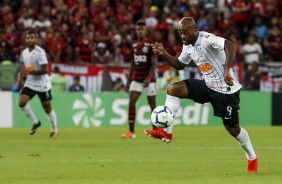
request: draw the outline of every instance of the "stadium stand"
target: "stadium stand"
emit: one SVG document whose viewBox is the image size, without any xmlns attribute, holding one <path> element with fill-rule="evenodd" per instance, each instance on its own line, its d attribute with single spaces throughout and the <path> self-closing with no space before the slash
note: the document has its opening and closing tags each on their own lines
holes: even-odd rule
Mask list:
<svg viewBox="0 0 282 184">
<path fill-rule="evenodd" d="M 246 56 L 247 52 L 243 50 L 244 45 L 248 43 L 248 38 L 252 35 L 255 44 L 259 44 L 262 49 L 259 61 L 253 61 L 263 65 L 272 62 L 282 62 L 282 18 L 281 14 L 282 4 L 282 0 L 160 0 L 150 0 L 146 1 L 134 0 L 25 0 L 18 1 L 8 0 L 1 0 L 0 5 L 0 62 L 8 59 L 17 64 L 20 51 L 24 48 L 23 34 L 26 29 L 33 28 L 38 32 L 40 39 L 39 45 L 46 49 L 50 63 L 58 63 L 88 65 L 94 65 L 112 62 L 113 65 L 119 65 L 130 62 L 130 46 L 135 37 L 133 28 L 136 21 L 141 18 L 145 20 L 150 29 L 150 37 L 155 41 L 165 42 L 169 53 L 176 56 L 180 53 L 182 44 L 177 31 L 178 21 L 184 16 L 190 16 L 194 18 L 198 26 L 199 30 L 207 31 L 224 37 L 236 43 L 238 48 L 235 60 L 235 62 L 246 64 Z M 105 49 L 107 61 L 98 61 L 97 53 L 100 45 Z"/>
</svg>

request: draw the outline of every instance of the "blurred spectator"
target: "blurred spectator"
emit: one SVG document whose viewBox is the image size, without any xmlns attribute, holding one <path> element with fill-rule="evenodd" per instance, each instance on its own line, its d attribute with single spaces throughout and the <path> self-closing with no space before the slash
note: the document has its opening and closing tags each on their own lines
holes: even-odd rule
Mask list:
<svg viewBox="0 0 282 184">
<path fill-rule="evenodd" d="M 93 36 L 91 33 L 84 31 L 86 32 L 82 33 L 82 36 L 78 37 L 76 40 L 76 50 L 78 57 L 79 55 L 80 61 L 81 63 L 86 64 L 91 64 L 92 60 L 91 61 L 91 56 L 94 49 L 94 45 Z"/>
<path fill-rule="evenodd" d="M 182 50 L 182 45 L 176 43 L 176 41 L 175 34 L 171 33 L 169 35 L 168 33 L 167 39 L 164 40 L 167 40 L 167 44 L 165 46 L 166 49 L 169 54 L 173 56 L 178 57 L 180 54 Z"/>
<path fill-rule="evenodd" d="M 262 22 L 262 18 L 260 17 L 256 17 L 255 20 L 254 27 L 253 25 L 252 31 L 260 41 L 261 42 L 265 39 L 268 33 L 268 31 L 266 25 Z"/>
<path fill-rule="evenodd" d="M 233 16 L 233 20 L 239 31 L 241 37 L 245 40 L 244 38 L 245 34 L 245 30 L 246 26 L 250 19 L 251 3 L 249 0 L 234 0 L 232 6 Z"/>
<path fill-rule="evenodd" d="M 110 44 L 110 42 L 114 34 L 113 30 L 111 29 L 111 25 L 107 17 L 106 18 L 106 14 L 102 13 L 101 12 L 99 19 L 101 21 L 101 25 L 96 25 L 97 29 L 98 28 L 95 33 L 95 40 L 98 42 L 105 42 L 106 44 Z"/>
<path fill-rule="evenodd" d="M 248 36 L 252 35 L 256 36 L 264 51 L 273 61 L 281 61 L 281 33 L 282 28 L 281 5 L 281 0 L 171 0 L 148 0 L 144 1 L 136 0 L 59 0 L 52 1 L 24 0 L 18 1 L 6 0 L 0 2 L 0 56 L 1 60 L 9 59 L 15 62 L 18 54 L 23 47 L 22 34 L 26 29 L 34 27 L 38 30 L 43 42 L 38 44 L 47 50 L 51 62 L 79 64 L 84 64 L 91 65 L 93 61 L 93 54 L 99 42 L 104 42 L 112 58 L 110 62 L 118 63 L 122 60 L 129 63 L 131 56 L 130 47 L 133 41 L 134 35 L 133 25 L 137 20 L 141 18 L 146 20 L 147 25 L 151 27 L 150 36 L 153 41 L 165 40 L 174 36 L 177 43 L 181 43 L 177 32 L 178 24 L 180 17 L 189 16 L 193 17 L 197 23 L 200 30 L 208 30 L 216 34 L 227 38 L 234 37 L 233 43 L 237 43 L 238 51 L 236 55 L 237 61 L 241 61 L 242 59 L 239 52 L 241 44 L 245 43 Z M 118 46 L 113 40 L 117 41 Z M 102 64 L 107 62 L 99 62 Z"/>
<path fill-rule="evenodd" d="M 112 56 L 108 49 L 107 48 L 106 44 L 103 42 L 101 42 L 97 44 L 97 47 L 95 51 L 92 56 L 92 63 L 95 64 L 107 64 L 111 62 Z"/>
<path fill-rule="evenodd" d="M 149 14 L 145 19 L 146 26 L 150 29 L 151 28 L 155 28 L 158 23 L 158 16 L 157 18 L 159 9 L 157 6 L 151 6 L 149 12 Z"/>
<path fill-rule="evenodd" d="M 228 12 L 223 12 L 223 13 L 219 15 L 218 19 L 218 23 L 217 28 L 223 36 L 225 36 L 233 32 L 235 28 L 235 27 L 231 18 L 230 17 L 230 13 Z"/>
<path fill-rule="evenodd" d="M 121 52 L 121 48 L 120 48 L 117 40 L 115 39 L 112 40 L 113 46 L 113 53 L 111 63 L 115 65 L 119 65 L 123 63 L 124 63 L 124 58 L 122 53 Z"/>
<path fill-rule="evenodd" d="M 130 31 L 129 32 L 130 28 L 128 24 L 122 24 L 121 26 L 120 24 L 119 31 L 113 36 L 113 40 L 117 41 L 117 43 L 119 46 L 123 43 L 130 43 L 132 40 L 132 38 L 130 34 L 129 35 Z"/>
<path fill-rule="evenodd" d="M 234 60 L 236 62 L 241 62 L 242 60 L 242 40 L 234 33 L 233 33 L 229 35 L 229 40 L 236 45 L 236 54 Z"/>
<path fill-rule="evenodd" d="M 204 11 L 205 10 L 200 10 L 201 17 L 197 22 L 197 26 L 200 32 L 201 31 L 208 31 L 209 29 L 209 25 L 208 20 L 210 15 L 209 13 Z"/>
<path fill-rule="evenodd" d="M 131 61 L 131 55 L 132 57 L 131 53 L 132 54 L 130 47 L 131 48 L 130 44 L 131 43 L 123 42 L 120 47 L 121 48 L 121 52 L 123 56 L 124 60 L 126 63 L 130 63 Z"/>
<path fill-rule="evenodd" d="M 247 43 L 243 45 L 242 50 L 244 57 L 245 64 L 249 65 L 250 64 L 255 63 L 259 64 L 262 60 L 262 48 L 260 44 L 255 41 L 255 37 L 254 36 L 250 36 L 248 37 L 248 41 Z"/>
<path fill-rule="evenodd" d="M 63 76 L 61 76 L 59 67 L 55 66 L 51 75 L 50 74 L 50 79 L 52 86 L 52 91 L 57 92 L 65 92 L 66 90 L 66 85 L 67 87 L 66 80 Z"/>
<path fill-rule="evenodd" d="M 80 61 L 80 59 L 77 51 L 75 51 L 75 48 L 70 45 L 66 45 L 63 49 L 62 51 L 61 58 L 61 62 L 67 63 L 70 64 L 78 64 Z"/>
<path fill-rule="evenodd" d="M 71 92 L 83 92 L 85 91 L 84 86 L 83 87 L 80 83 L 80 77 L 78 76 L 74 76 L 73 79 L 73 84 L 69 87 L 68 91 Z"/>
<path fill-rule="evenodd" d="M 113 91 L 125 91 L 125 86 L 122 81 L 121 78 L 117 78 L 113 83 Z"/>
<path fill-rule="evenodd" d="M 282 61 L 282 41 L 282 33 L 278 26 L 274 26 L 270 28 L 268 37 L 264 40 L 264 45 L 266 49 L 267 54 L 271 55 L 272 61 Z"/>
<path fill-rule="evenodd" d="M 258 64 L 256 63 L 252 63 L 248 68 L 246 72 L 245 71 L 244 84 L 244 89 L 247 90 L 260 90 L 260 86 L 261 72 L 259 71 Z"/>
<path fill-rule="evenodd" d="M 35 29 L 34 30 L 39 33 L 41 37 L 45 37 L 47 28 L 52 26 L 52 24 L 50 20 L 43 14 L 39 14 L 38 17 L 38 19 L 33 22 L 31 26 L 31 27 Z"/>
<path fill-rule="evenodd" d="M 50 57 L 50 61 L 54 62 L 52 63 L 57 63 L 61 62 L 61 58 L 62 50 L 64 49 L 65 43 L 63 42 L 63 38 L 62 38 L 60 33 L 59 32 L 55 32 L 52 36 L 52 37 L 48 39 L 48 44 L 49 52 L 48 52 Z"/>
<path fill-rule="evenodd" d="M 272 17 L 280 15 L 279 14 L 279 10 L 277 6 L 278 2 L 277 2 L 274 0 L 267 0 L 263 1 L 263 14 L 262 14 L 265 19 L 268 19 Z M 280 10 L 281 12 L 281 9 Z"/>
</svg>

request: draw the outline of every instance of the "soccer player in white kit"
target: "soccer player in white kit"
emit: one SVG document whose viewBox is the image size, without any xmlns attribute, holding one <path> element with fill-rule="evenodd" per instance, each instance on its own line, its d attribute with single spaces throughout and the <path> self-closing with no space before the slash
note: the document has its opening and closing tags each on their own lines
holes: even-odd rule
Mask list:
<svg viewBox="0 0 282 184">
<path fill-rule="evenodd" d="M 23 111 L 26 116 L 34 123 L 29 133 L 31 136 L 36 132 L 37 128 L 41 126 L 41 122 L 37 119 L 31 108 L 27 103 L 37 94 L 40 99 L 41 103 L 51 123 L 51 130 L 50 137 L 57 137 L 58 135 L 57 122 L 57 118 L 56 113 L 52 110 L 51 103 L 52 98 L 51 93 L 51 85 L 48 74 L 48 63 L 46 55 L 45 50 L 37 45 L 36 44 L 37 39 L 35 31 L 29 30 L 25 32 L 25 39 L 27 46 L 22 52 L 20 56 L 19 61 L 24 63 L 24 68 L 21 70 L 19 79 L 25 78 L 25 82 L 23 87 L 20 92 L 19 101 L 19 106 Z"/>
<path fill-rule="evenodd" d="M 244 150 L 245 151 L 248 162 L 247 172 L 257 172 L 258 162 L 258 158 L 252 146 L 248 133 L 239 124 L 239 104 L 240 100 L 239 91 L 242 85 L 235 79 L 231 64 L 235 55 L 236 47 L 233 43 L 223 38 L 207 32 L 198 31 L 194 20 L 190 17 L 185 17 L 180 20 L 178 32 L 183 42 L 182 52 L 178 58 L 172 56 L 167 53 L 162 44 L 158 43 L 152 44 L 153 51 L 158 54 L 170 65 L 178 70 L 182 69 L 193 60 L 201 72 L 203 77 L 201 80 L 195 79 L 188 79 L 170 84 L 167 90 L 167 93 L 165 105 L 167 106 L 176 114 L 180 106 L 180 99 L 185 98 L 191 99 L 198 103 L 205 103 L 210 102 L 213 107 L 215 116 L 221 117 L 226 130 L 236 139 Z M 159 128 L 155 130 L 144 130 L 145 134 L 151 137 L 157 138 L 167 143 L 172 140 L 172 126 L 165 129 Z"/>
</svg>

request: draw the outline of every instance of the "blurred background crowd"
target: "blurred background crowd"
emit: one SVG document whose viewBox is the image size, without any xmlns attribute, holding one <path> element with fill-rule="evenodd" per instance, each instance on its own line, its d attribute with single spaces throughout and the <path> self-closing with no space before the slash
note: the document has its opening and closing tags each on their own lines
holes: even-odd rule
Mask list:
<svg viewBox="0 0 282 184">
<path fill-rule="evenodd" d="M 60 63 L 86 65 L 102 65 L 106 64 L 119 65 L 130 62 L 131 56 L 131 45 L 135 38 L 134 23 L 139 19 L 144 19 L 149 29 L 149 38 L 155 41 L 163 43 L 170 54 L 177 56 L 181 53 L 182 44 L 177 31 L 178 21 L 186 15 L 194 18 L 200 31 L 207 31 L 230 40 L 237 45 L 237 50 L 235 62 L 243 63 L 246 73 L 253 70 L 257 71 L 258 65 L 262 65 L 268 62 L 282 62 L 282 18 L 281 14 L 282 6 L 282 0 L 1 0 L 0 5 L 0 61 L 3 66 L 8 63 L 17 64 L 19 55 L 25 46 L 23 38 L 24 31 L 31 28 L 35 29 L 39 35 L 39 45 L 45 49 L 50 63 Z M 0 79 L 3 74 L 0 69 Z"/>
</svg>

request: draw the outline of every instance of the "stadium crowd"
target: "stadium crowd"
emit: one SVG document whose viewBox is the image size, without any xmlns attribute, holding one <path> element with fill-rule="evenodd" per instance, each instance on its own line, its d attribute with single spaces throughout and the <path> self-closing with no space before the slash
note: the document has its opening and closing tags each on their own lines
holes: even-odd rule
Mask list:
<svg viewBox="0 0 282 184">
<path fill-rule="evenodd" d="M 277 62 L 282 61 L 282 18 L 281 14 L 282 0 L 148 0 L 144 1 L 136 0 L 1 0 L 0 5 L 0 62 L 8 60 L 17 63 L 20 51 L 25 47 L 23 37 L 25 30 L 32 28 L 38 32 L 40 39 L 39 45 L 46 50 L 49 62 L 90 65 L 105 64 L 111 63 L 117 65 L 130 62 L 131 56 L 131 45 L 135 38 L 134 31 L 134 24 L 139 19 L 144 19 L 150 31 L 150 38 L 154 41 L 165 43 L 166 48 L 170 54 L 177 56 L 181 53 L 182 44 L 177 31 L 178 22 L 182 17 L 189 16 L 194 18 L 199 30 L 207 31 L 226 38 L 236 43 L 238 49 L 236 55 L 235 62 L 241 62 L 245 64 L 262 64 L 269 61 Z"/>
</svg>

